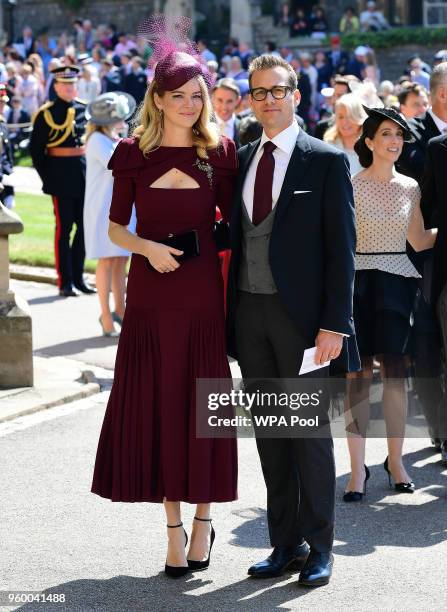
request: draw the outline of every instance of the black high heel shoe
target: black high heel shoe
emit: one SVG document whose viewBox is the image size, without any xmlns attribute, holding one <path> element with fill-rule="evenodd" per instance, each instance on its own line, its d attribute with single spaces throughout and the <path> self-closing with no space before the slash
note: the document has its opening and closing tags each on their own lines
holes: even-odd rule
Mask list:
<svg viewBox="0 0 447 612">
<path fill-rule="evenodd" d="M 343 501 L 348 502 L 356 502 L 361 501 L 366 494 L 366 482 L 370 477 L 370 473 L 369 469 L 365 464 L 365 477 L 363 487 L 363 492 L 353 491 L 348 491 L 344 493 L 343 497 Z"/>
<path fill-rule="evenodd" d="M 188 562 L 189 569 L 196 571 L 201 570 L 208 568 L 210 562 L 210 558 L 211 552 L 215 537 L 215 532 L 213 527 L 211 523 L 211 540 L 208 557 L 204 561 L 187 560 Z M 195 520 L 207 522 L 211 522 L 213 519 L 207 519 L 196 517 L 194 517 Z"/>
<path fill-rule="evenodd" d="M 185 575 L 189 570 L 189 566 L 171 566 L 165 563 L 165 573 L 169 576 L 173 578 L 177 578 Z M 183 523 L 181 522 L 176 525 L 167 525 L 168 528 L 174 528 L 183 527 Z M 185 537 L 185 549 L 188 542 L 188 536 L 185 530 L 183 529 Z"/>
<path fill-rule="evenodd" d="M 415 490 L 415 485 L 413 481 L 406 482 L 396 483 L 395 482 L 394 487 L 396 491 L 406 493 L 413 493 Z M 392 488 L 391 473 L 388 467 L 388 455 L 384 462 L 383 466 L 388 475 L 389 487 Z"/>
</svg>

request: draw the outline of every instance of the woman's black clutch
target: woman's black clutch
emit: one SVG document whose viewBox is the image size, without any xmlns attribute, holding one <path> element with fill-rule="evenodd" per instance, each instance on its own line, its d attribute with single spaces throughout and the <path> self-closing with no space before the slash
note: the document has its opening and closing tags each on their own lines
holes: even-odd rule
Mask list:
<svg viewBox="0 0 447 612">
<path fill-rule="evenodd" d="M 199 256 L 200 252 L 200 248 L 197 230 L 191 230 L 191 231 L 181 234 L 171 236 L 158 242 L 179 250 L 183 251 L 183 254 L 179 256 L 173 255 L 173 257 L 179 261 L 184 261 L 191 258 Z"/>
<path fill-rule="evenodd" d="M 213 237 L 215 241 L 217 249 L 219 252 L 230 248 L 230 232 L 228 224 L 222 219 L 214 223 Z"/>
</svg>

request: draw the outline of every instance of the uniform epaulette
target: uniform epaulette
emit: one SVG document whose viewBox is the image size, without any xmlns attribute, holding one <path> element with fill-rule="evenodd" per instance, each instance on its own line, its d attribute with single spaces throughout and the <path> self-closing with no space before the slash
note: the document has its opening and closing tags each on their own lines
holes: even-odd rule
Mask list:
<svg viewBox="0 0 447 612">
<path fill-rule="evenodd" d="M 48 101 L 39 108 L 32 116 L 31 120 L 32 124 L 34 124 L 37 117 L 40 112 L 44 111 L 54 105 L 54 102 L 50 101 Z"/>
</svg>

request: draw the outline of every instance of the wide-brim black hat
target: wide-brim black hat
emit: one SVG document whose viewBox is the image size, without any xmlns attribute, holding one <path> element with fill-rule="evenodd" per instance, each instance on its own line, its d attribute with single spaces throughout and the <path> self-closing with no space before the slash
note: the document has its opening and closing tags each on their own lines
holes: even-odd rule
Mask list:
<svg viewBox="0 0 447 612">
<path fill-rule="evenodd" d="M 395 109 L 391 108 L 370 108 L 364 105 L 362 106 L 369 117 L 374 117 L 383 120 L 387 119 L 392 121 L 396 123 L 403 129 L 405 142 L 414 142 L 415 139 L 412 133 L 408 124 L 405 120 Z"/>
<path fill-rule="evenodd" d="M 102 126 L 111 125 L 120 121 L 129 119 L 134 113 L 136 106 L 136 101 L 130 94 L 120 91 L 115 91 L 102 94 L 89 103 L 86 110 L 85 115 L 88 120 L 97 125 Z"/>
</svg>

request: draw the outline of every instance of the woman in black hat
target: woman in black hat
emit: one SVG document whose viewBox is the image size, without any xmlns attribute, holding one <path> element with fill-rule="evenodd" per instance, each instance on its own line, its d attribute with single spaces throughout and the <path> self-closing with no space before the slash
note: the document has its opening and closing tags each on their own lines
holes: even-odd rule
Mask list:
<svg viewBox="0 0 447 612">
<path fill-rule="evenodd" d="M 360 501 L 365 493 L 369 471 L 365 464 L 365 436 L 369 418 L 369 393 L 372 380 L 374 358 L 379 361 L 383 386 L 382 406 L 386 424 L 388 455 L 384 463 L 390 483 L 393 478 L 396 491 L 412 493 L 415 487 L 402 462 L 402 450 L 405 430 L 406 408 L 405 376 L 410 349 L 411 323 L 417 292 L 416 278 L 420 276 L 406 255 L 406 240 L 416 251 L 432 248 L 437 230 L 425 230 L 420 208 L 420 192 L 417 182 L 406 176 L 397 173 L 394 165 L 401 153 L 404 141 L 411 140 L 411 133 L 404 119 L 393 108 L 364 108 L 369 117 L 364 121 L 362 134 L 354 148 L 364 169 L 353 178 L 357 233 L 356 272 L 354 298 L 354 319 L 359 350 L 362 358 L 362 371 L 349 375 L 347 400 L 348 440 L 352 473 L 343 498 L 345 502 Z"/>
</svg>

